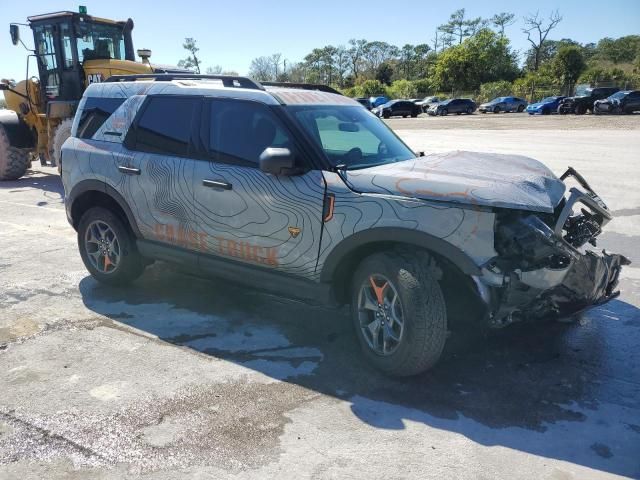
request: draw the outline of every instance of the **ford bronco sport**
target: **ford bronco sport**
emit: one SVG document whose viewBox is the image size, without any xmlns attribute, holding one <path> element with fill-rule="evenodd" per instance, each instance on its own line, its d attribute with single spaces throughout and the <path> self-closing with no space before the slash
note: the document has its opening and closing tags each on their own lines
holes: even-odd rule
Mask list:
<svg viewBox="0 0 640 480">
<path fill-rule="evenodd" d="M 541 163 L 521 156 L 460 152 L 424 156 L 415 154 L 379 119 L 354 100 L 330 92 L 261 84 L 243 77 L 172 75 L 145 75 L 114 78 L 87 88 L 75 117 L 71 136 L 62 149 L 62 171 L 68 220 L 77 231 L 80 254 L 90 274 L 101 282 L 120 286 L 137 278 L 153 259 L 174 262 L 189 269 L 291 296 L 323 303 L 350 304 L 355 329 L 365 355 L 372 364 L 391 375 L 412 375 L 429 368 L 439 359 L 457 310 L 468 307 L 464 316 L 497 328 L 518 320 L 564 317 L 615 297 L 620 268 L 629 261 L 623 256 L 588 250 L 612 214 L 579 174 L 571 169 L 559 178 Z M 576 185 L 566 191 L 570 177 Z"/>
</svg>

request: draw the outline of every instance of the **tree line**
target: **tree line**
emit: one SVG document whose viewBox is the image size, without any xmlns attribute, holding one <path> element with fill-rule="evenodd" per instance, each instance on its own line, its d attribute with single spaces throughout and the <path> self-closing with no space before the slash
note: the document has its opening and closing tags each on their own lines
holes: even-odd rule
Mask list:
<svg viewBox="0 0 640 480">
<path fill-rule="evenodd" d="M 605 38 L 595 43 L 582 44 L 571 39 L 551 40 L 550 35 L 563 18 L 557 10 L 543 16 L 538 12 L 522 17 L 520 29 L 530 46 L 525 52 L 516 52 L 505 30 L 518 22 L 513 12 L 501 12 L 487 18 L 467 16 L 464 8 L 451 13 L 448 21 L 436 28 L 433 38 L 421 44 L 397 46 L 381 40 L 352 39 L 345 45 L 328 45 L 315 48 L 299 61 L 289 61 L 280 53 L 254 58 L 249 66 L 249 76 L 260 81 L 283 81 L 327 84 L 340 89 L 349 96 L 366 96 L 383 93 L 404 98 L 436 93 L 475 92 L 481 97 L 492 95 L 515 94 L 528 97 L 546 89 L 545 94 L 569 92 L 577 82 L 610 82 L 640 87 L 640 35 L 631 35 L 615 39 Z M 187 37 L 184 47 L 191 54 L 180 65 L 199 71 L 201 65 L 195 40 Z M 208 73 L 231 73 L 217 66 L 207 68 Z"/>
</svg>

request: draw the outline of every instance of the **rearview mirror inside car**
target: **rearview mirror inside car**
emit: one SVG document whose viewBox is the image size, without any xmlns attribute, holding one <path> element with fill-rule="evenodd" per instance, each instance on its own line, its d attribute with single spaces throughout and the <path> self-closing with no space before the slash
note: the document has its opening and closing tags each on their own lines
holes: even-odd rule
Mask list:
<svg viewBox="0 0 640 480">
<path fill-rule="evenodd" d="M 286 148 L 267 147 L 259 157 L 259 162 L 260 168 L 263 172 L 275 175 L 292 175 L 295 171 L 295 156 L 291 150 Z"/>
<path fill-rule="evenodd" d="M 12 43 L 14 46 L 18 44 L 20 40 L 19 26 L 15 24 L 11 24 L 10 27 L 10 31 L 11 39 Z"/>
<path fill-rule="evenodd" d="M 358 125 L 356 123 L 350 122 L 343 122 L 339 124 L 339 130 L 343 132 L 357 132 L 360 130 Z"/>
</svg>

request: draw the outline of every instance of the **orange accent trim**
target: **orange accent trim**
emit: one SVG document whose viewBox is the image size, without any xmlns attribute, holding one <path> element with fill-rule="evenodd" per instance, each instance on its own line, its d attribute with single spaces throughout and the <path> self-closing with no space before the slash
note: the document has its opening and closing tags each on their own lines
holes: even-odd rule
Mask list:
<svg viewBox="0 0 640 480">
<path fill-rule="evenodd" d="M 388 286 L 388 282 L 385 282 L 381 287 L 377 285 L 376 284 L 372 276 L 370 276 L 369 280 L 377 299 L 379 305 L 382 305 L 384 302 L 384 292 L 387 286 Z"/>
<path fill-rule="evenodd" d="M 329 221 L 333 218 L 334 214 L 335 201 L 335 197 L 334 195 L 330 195 L 326 197 L 329 203 L 329 209 L 327 213 L 327 214 L 323 220 L 325 223 Z"/>
</svg>

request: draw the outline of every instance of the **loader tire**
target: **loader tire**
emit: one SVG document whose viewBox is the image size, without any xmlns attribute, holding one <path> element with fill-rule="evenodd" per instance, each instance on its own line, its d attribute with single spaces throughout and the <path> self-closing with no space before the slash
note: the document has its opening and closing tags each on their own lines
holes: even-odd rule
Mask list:
<svg viewBox="0 0 640 480">
<path fill-rule="evenodd" d="M 56 127 L 52 138 L 52 142 L 50 154 L 50 158 L 52 166 L 57 166 L 60 171 L 61 164 L 61 148 L 64 143 L 71 135 L 71 128 L 74 120 L 70 118 L 64 120 Z"/>
<path fill-rule="evenodd" d="M 9 141 L 9 138 L 3 126 L 0 124 L 0 181 L 11 180 L 16 180 L 23 176 L 28 168 L 29 160 L 29 154 L 25 151 L 12 147 Z"/>
</svg>

